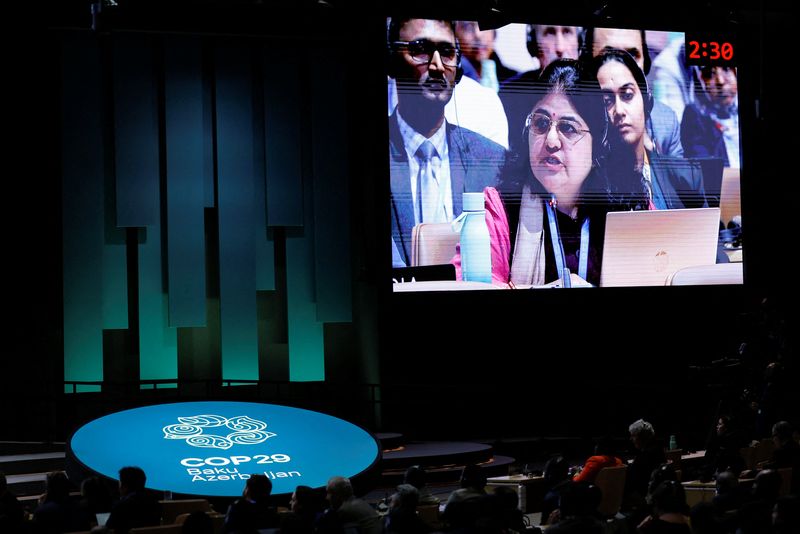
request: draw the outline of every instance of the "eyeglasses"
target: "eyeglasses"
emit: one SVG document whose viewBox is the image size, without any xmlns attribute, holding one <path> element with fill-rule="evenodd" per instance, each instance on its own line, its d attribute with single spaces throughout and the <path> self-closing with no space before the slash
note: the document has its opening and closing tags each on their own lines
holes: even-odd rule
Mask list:
<svg viewBox="0 0 800 534">
<path fill-rule="evenodd" d="M 414 62 L 418 64 L 428 64 L 431 62 L 434 52 L 438 51 L 443 65 L 450 67 L 455 67 L 458 63 L 460 55 L 460 50 L 453 44 L 446 42 L 435 43 L 426 39 L 411 41 L 394 41 L 393 46 L 400 49 L 405 49 L 409 54 Z"/>
<path fill-rule="evenodd" d="M 547 115 L 539 113 L 531 113 L 526 119 L 525 127 L 531 131 L 536 135 L 540 136 L 548 134 L 553 124 L 556 124 L 556 130 L 561 137 L 572 144 L 576 143 L 585 136 L 586 133 L 590 133 L 590 130 L 581 128 L 581 126 L 578 122 L 567 119 L 561 119 L 554 121 Z"/>
</svg>

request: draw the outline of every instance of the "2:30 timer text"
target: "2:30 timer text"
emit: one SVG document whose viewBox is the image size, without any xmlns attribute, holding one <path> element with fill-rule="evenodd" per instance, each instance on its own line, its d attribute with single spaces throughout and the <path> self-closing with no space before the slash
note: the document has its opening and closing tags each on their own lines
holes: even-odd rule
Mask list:
<svg viewBox="0 0 800 534">
<path fill-rule="evenodd" d="M 689 54 L 689 58 L 699 60 L 704 59 L 729 61 L 733 58 L 734 50 L 732 43 L 728 42 L 718 42 L 716 41 L 704 42 L 692 40 L 688 42 L 690 49 Z"/>
</svg>

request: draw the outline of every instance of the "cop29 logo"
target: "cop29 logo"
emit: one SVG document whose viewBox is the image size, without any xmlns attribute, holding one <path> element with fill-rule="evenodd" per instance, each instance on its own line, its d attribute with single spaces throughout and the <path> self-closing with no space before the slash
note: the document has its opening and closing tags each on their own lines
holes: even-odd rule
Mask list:
<svg viewBox="0 0 800 534">
<path fill-rule="evenodd" d="M 234 445 L 252 445 L 262 443 L 277 434 L 266 431 L 267 423 L 245 416 L 239 416 L 228 418 L 216 415 L 207 414 L 187 417 L 178 417 L 179 423 L 163 427 L 164 439 L 185 440 L 188 445 L 202 448 L 229 449 Z"/>
</svg>

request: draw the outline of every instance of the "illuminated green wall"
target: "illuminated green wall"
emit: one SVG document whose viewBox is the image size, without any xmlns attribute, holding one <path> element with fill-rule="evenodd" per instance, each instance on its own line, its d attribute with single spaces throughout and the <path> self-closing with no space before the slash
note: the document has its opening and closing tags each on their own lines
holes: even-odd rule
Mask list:
<svg viewBox="0 0 800 534">
<path fill-rule="evenodd" d="M 351 323 L 351 275 L 350 240 L 345 110 L 330 101 L 345 102 L 343 84 L 334 69 L 312 50 L 296 49 L 282 59 L 268 56 L 268 43 L 184 36 L 66 32 L 61 36 L 64 331 L 64 379 L 70 392 L 74 381 L 104 382 L 104 365 L 136 357 L 129 380 L 166 381 L 157 387 L 173 387 L 177 379 L 230 381 L 265 380 L 317 381 L 325 379 L 325 323 Z M 102 342 L 111 330 L 128 330 L 134 342 L 126 345 Z M 76 391 L 97 391 L 98 384 L 80 385 Z M 314 61 L 315 69 L 299 68 Z"/>
</svg>

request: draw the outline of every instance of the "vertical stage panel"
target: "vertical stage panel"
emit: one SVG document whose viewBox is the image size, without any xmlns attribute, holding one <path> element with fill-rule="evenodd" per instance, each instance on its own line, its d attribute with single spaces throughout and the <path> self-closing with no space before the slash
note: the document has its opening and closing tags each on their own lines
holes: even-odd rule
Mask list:
<svg viewBox="0 0 800 534">
<path fill-rule="evenodd" d="M 154 48 L 151 36 L 140 34 L 114 34 L 113 43 L 114 133 L 115 137 L 114 150 L 116 190 L 117 227 L 142 227 L 157 224 L 159 217 L 159 177 L 157 84 L 154 60 Z"/>
<path fill-rule="evenodd" d="M 312 52 L 310 73 L 311 79 L 311 105 L 313 193 L 315 285 L 317 322 L 352 322 L 352 296 L 349 192 L 347 163 L 348 159 L 347 102 L 345 73 L 346 69 L 339 61 L 331 60 L 331 51 L 317 49 Z M 332 55 L 341 58 L 341 53 Z M 342 104 L 331 105 L 332 101 Z"/>
<path fill-rule="evenodd" d="M 104 206 L 104 151 L 106 147 L 104 132 L 103 66 L 96 36 L 86 33 L 75 33 L 62 39 L 62 136 L 63 194 L 62 198 L 64 331 L 64 381 L 103 381 L 102 329 L 103 325 L 103 284 L 97 282 L 103 279 L 102 259 L 104 255 L 104 210 L 97 208 Z M 79 386 L 77 391 L 98 391 L 99 386 Z M 67 386 L 64 391 L 71 392 L 72 388 Z"/>
<path fill-rule="evenodd" d="M 267 45 L 262 51 L 264 82 L 264 98 L 267 205 L 268 225 L 273 226 L 302 226 L 304 222 L 303 182 L 301 149 L 303 120 L 301 111 L 304 103 L 299 70 L 305 59 L 292 47 L 282 47 L 283 53 L 274 54 L 273 46 Z"/>
<path fill-rule="evenodd" d="M 164 266 L 162 240 L 162 230 L 159 224 L 142 229 L 139 247 L 139 320 L 140 380 L 177 380 L 177 329 L 168 325 L 168 303 L 167 292 L 163 282 L 164 278 L 163 272 Z M 168 386 L 159 384 L 159 387 L 175 387 L 175 383 Z"/>
<path fill-rule="evenodd" d="M 253 115 L 254 157 L 255 216 L 256 220 L 255 236 L 256 270 L 256 289 L 260 291 L 275 290 L 275 257 L 274 242 L 268 229 L 265 159 L 266 150 L 265 99 L 264 81 L 266 70 L 257 68 L 254 74 L 254 111 Z M 262 49 L 262 53 L 266 58 L 266 51 Z"/>
<path fill-rule="evenodd" d="M 202 51 L 199 37 L 175 37 L 165 38 L 165 101 L 167 246 L 169 301 L 169 324 L 173 327 L 206 326 L 206 285 L 204 217 L 205 191 L 204 183 L 205 143 L 202 65 Z"/>
<path fill-rule="evenodd" d="M 220 43 L 215 52 L 216 115 L 219 234 L 220 316 L 222 372 L 222 380 L 255 380 L 259 379 L 256 295 L 255 229 L 257 224 L 254 193 L 253 108 L 251 52 L 247 46 L 240 44 Z"/>
<path fill-rule="evenodd" d="M 325 379 L 323 323 L 317 321 L 317 313 L 315 285 L 315 265 L 314 191 L 316 185 L 310 179 L 312 169 L 311 156 L 307 150 L 302 161 L 301 171 L 304 178 L 303 197 L 303 228 L 287 228 L 286 237 L 287 319 L 288 323 L 289 377 L 290 381 L 320 381 Z M 299 124 L 305 129 L 309 125 L 311 110 L 300 115 Z M 296 98 L 308 98 L 310 91 L 301 91 Z M 305 55 L 298 60 L 303 64 L 307 64 L 309 58 Z M 304 137 L 304 143 L 312 137 L 307 133 Z"/>
</svg>

